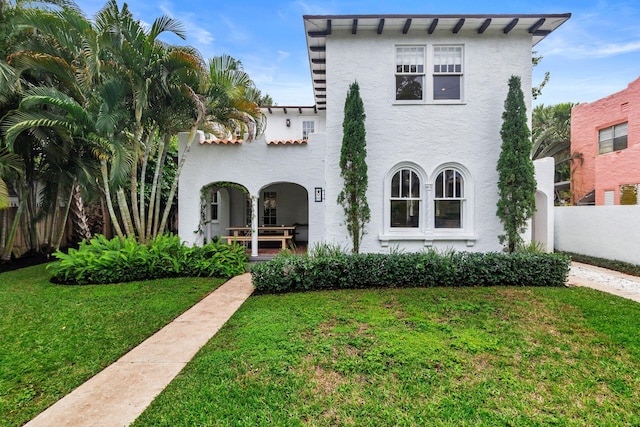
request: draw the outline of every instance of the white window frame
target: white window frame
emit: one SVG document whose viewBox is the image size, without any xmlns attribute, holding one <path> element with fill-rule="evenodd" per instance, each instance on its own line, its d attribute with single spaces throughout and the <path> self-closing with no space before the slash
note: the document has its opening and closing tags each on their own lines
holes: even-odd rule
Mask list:
<svg viewBox="0 0 640 427">
<path fill-rule="evenodd" d="M 388 240 L 390 235 L 391 240 L 400 240 L 405 239 L 414 240 L 425 239 L 426 225 L 426 217 L 427 203 L 425 202 L 427 195 L 424 182 L 428 182 L 428 176 L 420 166 L 411 162 L 401 162 L 392 167 L 385 177 L 383 184 L 384 188 L 383 193 L 384 200 L 383 207 L 383 230 L 381 234 L 381 240 L 385 239 Z M 391 220 L 392 179 L 400 170 L 409 170 L 415 173 L 420 182 L 420 198 L 417 199 L 419 215 L 418 220 L 418 227 L 391 227 Z"/>
<path fill-rule="evenodd" d="M 464 45 L 458 44 L 439 44 L 433 45 L 430 50 L 429 75 L 431 94 L 430 98 L 433 103 L 460 103 L 464 102 L 464 86 L 465 58 Z M 459 98 L 436 99 L 436 93 L 438 90 L 435 85 L 435 78 L 438 76 L 455 76 L 459 78 Z M 436 52 L 441 49 L 453 49 L 460 52 L 459 60 L 455 59 L 457 55 L 438 55 Z M 441 56 L 446 59 L 444 64 L 435 58 Z M 446 65 L 448 69 L 442 70 L 441 68 L 436 71 L 436 67 L 441 67 Z"/>
<path fill-rule="evenodd" d="M 425 103 L 427 95 L 427 46 L 422 44 L 398 44 L 394 46 L 394 61 L 393 98 L 395 103 L 408 104 Z M 397 99 L 397 78 L 403 76 L 408 76 L 421 77 L 422 81 L 422 91 L 420 99 Z M 412 57 L 411 50 L 416 50 L 416 55 Z M 402 71 L 397 69 L 399 65 L 403 67 Z M 416 66 L 415 70 L 410 69 L 412 66 Z M 421 54 L 418 54 L 417 50 L 421 50 Z M 408 51 L 410 55 L 404 55 Z M 406 71 L 404 67 L 410 68 Z M 402 49 L 402 54 L 398 51 Z"/>
<path fill-rule="evenodd" d="M 220 213 L 220 191 L 212 191 L 211 195 L 210 204 L 210 223 L 219 223 Z"/>
<path fill-rule="evenodd" d="M 456 168 L 444 168 L 434 177 L 433 194 L 433 205 L 434 209 L 433 213 L 434 217 L 434 228 L 439 230 L 444 229 L 454 229 L 456 230 L 464 228 L 466 200 L 465 196 L 466 184 L 465 179 L 461 172 Z M 438 202 L 460 202 L 460 211 L 459 226 L 457 227 L 438 226 L 438 222 L 436 216 L 438 212 L 437 206 Z M 454 180 L 459 179 L 461 183 L 459 192 L 455 184 L 453 185 L 451 194 L 448 193 L 447 172 L 450 172 Z M 442 182 L 439 185 L 438 181 L 441 176 L 443 176 Z M 439 191 L 441 195 L 438 195 Z"/>
<path fill-rule="evenodd" d="M 315 121 L 313 120 L 303 120 L 301 125 L 302 127 L 302 140 L 308 140 L 310 134 L 316 133 L 315 132 Z M 311 125 L 310 130 L 310 132 L 308 128 L 309 123 Z"/>
<path fill-rule="evenodd" d="M 424 195 L 423 182 L 415 169 L 406 167 L 398 169 L 391 177 L 390 199 L 389 202 L 390 206 L 389 219 L 389 228 L 396 230 L 406 230 L 419 229 L 423 219 L 421 214 L 424 207 L 423 198 Z M 394 202 L 409 203 L 409 216 L 414 217 L 417 222 L 417 226 L 402 227 L 404 226 L 394 226 L 392 222 L 393 218 L 391 212 Z M 403 194 L 405 187 L 402 174 L 408 172 L 407 194 L 405 197 Z M 398 176 L 398 194 L 394 195 L 393 186 L 396 176 Z M 413 192 L 417 190 L 418 195 L 414 197 Z M 412 210 L 417 211 L 416 215 L 412 214 Z"/>
<path fill-rule="evenodd" d="M 430 213 L 429 222 L 429 226 L 433 229 L 434 235 L 434 239 L 438 240 L 455 239 L 464 239 L 468 240 L 467 245 L 472 246 L 471 241 L 475 240 L 474 188 L 474 182 L 468 169 L 461 164 L 454 162 L 448 162 L 438 166 L 432 173 L 432 193 L 430 199 L 431 204 L 433 208 Z M 436 196 L 435 186 L 439 175 L 446 170 L 454 170 L 459 173 L 463 181 L 464 190 L 464 194 L 462 198 L 451 200 L 461 200 L 461 228 L 435 228 L 435 204 Z"/>
</svg>

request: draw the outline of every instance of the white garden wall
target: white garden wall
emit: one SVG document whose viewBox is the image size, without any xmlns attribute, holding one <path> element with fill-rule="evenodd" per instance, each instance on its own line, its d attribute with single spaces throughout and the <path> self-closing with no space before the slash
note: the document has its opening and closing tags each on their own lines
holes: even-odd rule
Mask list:
<svg viewBox="0 0 640 427">
<path fill-rule="evenodd" d="M 572 252 L 591 256 L 640 264 L 640 206 L 636 205 L 630 206 L 571 206 L 555 208 L 555 250 Z"/>
</svg>

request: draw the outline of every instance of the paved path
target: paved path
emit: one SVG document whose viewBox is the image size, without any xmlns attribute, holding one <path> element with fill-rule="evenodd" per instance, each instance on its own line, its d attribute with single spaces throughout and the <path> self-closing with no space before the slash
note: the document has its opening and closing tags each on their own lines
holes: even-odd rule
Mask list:
<svg viewBox="0 0 640 427">
<path fill-rule="evenodd" d="M 184 367 L 204 344 L 208 342 L 251 294 L 253 290 L 249 273 L 231 279 L 162 329 L 125 355 L 40 414 L 26 425 L 30 427 L 93 426 L 127 426 L 133 422 Z"/>
<path fill-rule="evenodd" d="M 568 282 L 569 286 L 583 286 L 588 287 L 640 302 L 640 277 L 633 276 L 610 270 L 582 263 L 572 262 L 572 264 Z"/>
</svg>

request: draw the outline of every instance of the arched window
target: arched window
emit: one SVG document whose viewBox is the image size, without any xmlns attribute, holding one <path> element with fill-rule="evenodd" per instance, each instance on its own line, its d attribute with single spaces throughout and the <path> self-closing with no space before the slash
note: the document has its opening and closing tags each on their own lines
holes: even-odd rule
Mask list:
<svg viewBox="0 0 640 427">
<path fill-rule="evenodd" d="M 462 228 L 465 197 L 465 190 L 464 179 L 461 173 L 455 169 L 448 168 L 443 170 L 438 174 L 435 182 L 434 197 L 434 206 L 435 228 Z"/>
<path fill-rule="evenodd" d="M 397 171 L 393 176 L 391 180 L 390 207 L 390 227 L 395 228 L 419 228 L 419 224 L 421 199 L 421 190 L 420 179 L 414 170 L 404 168 Z"/>
</svg>

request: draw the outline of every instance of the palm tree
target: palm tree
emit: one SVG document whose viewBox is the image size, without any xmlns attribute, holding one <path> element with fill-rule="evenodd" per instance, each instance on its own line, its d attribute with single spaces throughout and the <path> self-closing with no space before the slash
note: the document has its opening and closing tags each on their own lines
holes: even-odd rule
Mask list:
<svg viewBox="0 0 640 427">
<path fill-rule="evenodd" d="M 577 104 L 573 103 L 563 103 L 550 106 L 539 105 L 534 108 L 532 116 L 532 139 L 533 143 L 532 154 L 532 159 L 537 159 L 547 157 L 553 157 L 555 160 L 556 176 L 556 181 L 561 181 L 568 180 L 568 165 L 571 159 L 570 141 L 571 125 L 571 109 Z"/>
</svg>

